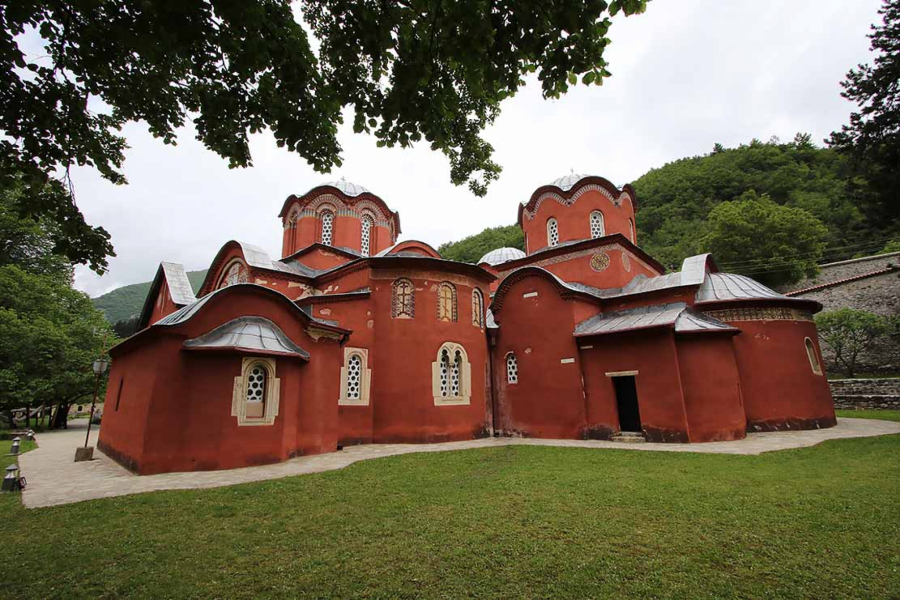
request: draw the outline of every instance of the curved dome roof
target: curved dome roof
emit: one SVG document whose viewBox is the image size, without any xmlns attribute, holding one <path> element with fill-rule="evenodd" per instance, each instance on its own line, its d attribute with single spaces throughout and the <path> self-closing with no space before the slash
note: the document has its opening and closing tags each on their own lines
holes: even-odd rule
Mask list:
<svg viewBox="0 0 900 600">
<path fill-rule="evenodd" d="M 335 187 L 349 197 L 355 197 L 365 193 L 369 193 L 369 190 L 364 187 L 351 182 L 346 181 L 346 180 L 342 178 L 339 180 L 324 183 L 316 187 L 327 186 Z"/>
<path fill-rule="evenodd" d="M 498 248 L 487 253 L 479 260 L 479 264 L 486 263 L 493 266 L 527 256 L 524 252 L 518 249 L 509 247 Z"/>
<path fill-rule="evenodd" d="M 552 182 L 551 185 L 559 188 L 564 191 L 568 191 L 573 187 L 581 180 L 592 175 L 571 173 L 572 174 L 559 178 Z"/>
<path fill-rule="evenodd" d="M 698 290 L 696 296 L 696 302 L 704 302 L 730 300 L 757 299 L 790 299 L 785 296 L 746 276 L 728 273 L 707 273 L 703 283 Z"/>
</svg>

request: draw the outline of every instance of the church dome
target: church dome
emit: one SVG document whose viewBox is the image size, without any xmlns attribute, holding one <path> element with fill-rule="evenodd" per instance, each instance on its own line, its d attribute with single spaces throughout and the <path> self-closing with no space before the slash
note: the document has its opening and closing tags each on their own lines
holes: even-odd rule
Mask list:
<svg viewBox="0 0 900 600">
<path fill-rule="evenodd" d="M 509 247 L 498 248 L 487 253 L 479 260 L 479 264 L 486 263 L 492 266 L 518 259 L 527 256 L 524 252 L 518 249 Z"/>
<path fill-rule="evenodd" d="M 573 187 L 581 180 L 592 175 L 578 174 L 572 173 L 572 174 L 559 178 L 552 182 L 551 185 L 559 188 L 564 191 L 568 191 Z"/>
<path fill-rule="evenodd" d="M 336 188 L 349 197 L 355 197 L 365 193 L 369 193 L 369 190 L 364 187 L 351 182 L 346 181 L 343 177 L 340 180 L 323 183 L 322 186 L 330 186 Z"/>
</svg>

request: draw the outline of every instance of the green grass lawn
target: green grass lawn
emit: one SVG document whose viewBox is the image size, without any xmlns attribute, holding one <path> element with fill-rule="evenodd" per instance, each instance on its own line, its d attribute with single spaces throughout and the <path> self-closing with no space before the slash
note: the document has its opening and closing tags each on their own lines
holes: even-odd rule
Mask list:
<svg viewBox="0 0 900 600">
<path fill-rule="evenodd" d="M 4 548 L 0 581 L 7 597 L 381 597 L 607 597 L 876 598 L 897 595 L 900 582 L 900 436 L 830 441 L 815 447 L 753 456 L 738 456 L 521 446 L 399 456 L 359 463 L 339 471 L 211 490 L 159 492 L 35 510 L 23 509 L 17 494 L 0 495 Z"/>
<path fill-rule="evenodd" d="M 894 421 L 900 421 L 900 410 L 871 410 L 863 409 L 861 410 L 835 410 L 837 417 L 842 418 L 861 418 Z"/>
</svg>

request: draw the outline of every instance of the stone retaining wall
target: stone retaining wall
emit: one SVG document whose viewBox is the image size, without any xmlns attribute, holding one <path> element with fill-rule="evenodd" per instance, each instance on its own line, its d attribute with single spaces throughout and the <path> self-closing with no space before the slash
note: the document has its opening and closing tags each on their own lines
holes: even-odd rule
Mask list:
<svg viewBox="0 0 900 600">
<path fill-rule="evenodd" d="M 900 253 L 890 253 L 820 265 L 820 272 L 816 277 L 802 281 L 779 291 L 801 290 L 820 285 L 834 283 L 832 286 L 806 292 L 795 297 L 819 301 L 823 306 L 823 312 L 846 308 L 869 311 L 883 316 L 900 315 Z M 900 335 L 884 336 L 859 355 L 857 368 L 859 372 L 890 374 L 900 372 Z M 821 343 L 823 357 L 830 372 L 841 372 L 834 361 L 833 352 L 826 344 Z M 847 282 L 836 283 L 848 278 L 888 268 L 893 270 L 874 276 Z"/>
<path fill-rule="evenodd" d="M 833 380 L 829 382 L 831 387 L 834 403 L 836 409 L 865 409 L 900 410 L 900 378 L 883 378 L 879 379 L 851 379 Z"/>
</svg>

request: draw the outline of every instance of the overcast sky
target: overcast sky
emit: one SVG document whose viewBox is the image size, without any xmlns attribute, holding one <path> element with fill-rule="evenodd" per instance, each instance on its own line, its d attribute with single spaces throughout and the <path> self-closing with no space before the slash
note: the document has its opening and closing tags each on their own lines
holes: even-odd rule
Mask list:
<svg viewBox="0 0 900 600">
<path fill-rule="evenodd" d="M 123 131 L 130 145 L 124 169 L 130 185 L 114 187 L 89 169 L 78 170 L 74 178 L 78 203 L 90 223 L 103 226 L 111 233 L 117 256 L 110 259 L 109 273 L 100 278 L 84 267 L 76 271 L 76 286 L 94 296 L 126 284 L 151 280 L 160 260 L 180 262 L 189 270 L 206 268 L 222 245 L 232 239 L 258 244 L 280 259 L 281 225 L 277 215 L 286 196 L 342 176 L 375 192 L 402 216 L 402 239 L 419 239 L 435 245 L 480 232 L 485 227 L 515 223 L 517 203 L 529 198 L 534 189 L 570 172 L 602 175 L 620 186 L 671 160 L 710 152 L 715 142 L 730 146 L 775 136 L 788 141 L 798 132 L 809 132 L 818 143 L 847 120 L 852 104 L 840 97 L 840 83 L 848 69 L 871 58 L 866 34 L 877 16 L 880 0 L 654 0 L 644 15 L 615 18 L 607 57 L 613 76 L 601 87 L 576 87 L 558 101 L 543 100 L 535 80 L 502 105 L 502 115 L 486 134 L 504 171 L 484 198 L 476 198 L 464 187 L 450 185 L 447 161 L 424 145 L 411 149 L 378 149 L 373 138 L 353 134 L 346 125 L 341 132 L 345 164 L 330 175 L 319 175 L 298 156 L 278 148 L 269 134 L 252 138 L 253 168 L 231 170 L 225 161 L 197 143 L 190 128 L 180 132 L 178 147 L 167 146 L 150 136 L 144 124 L 132 124 Z"/>
</svg>

